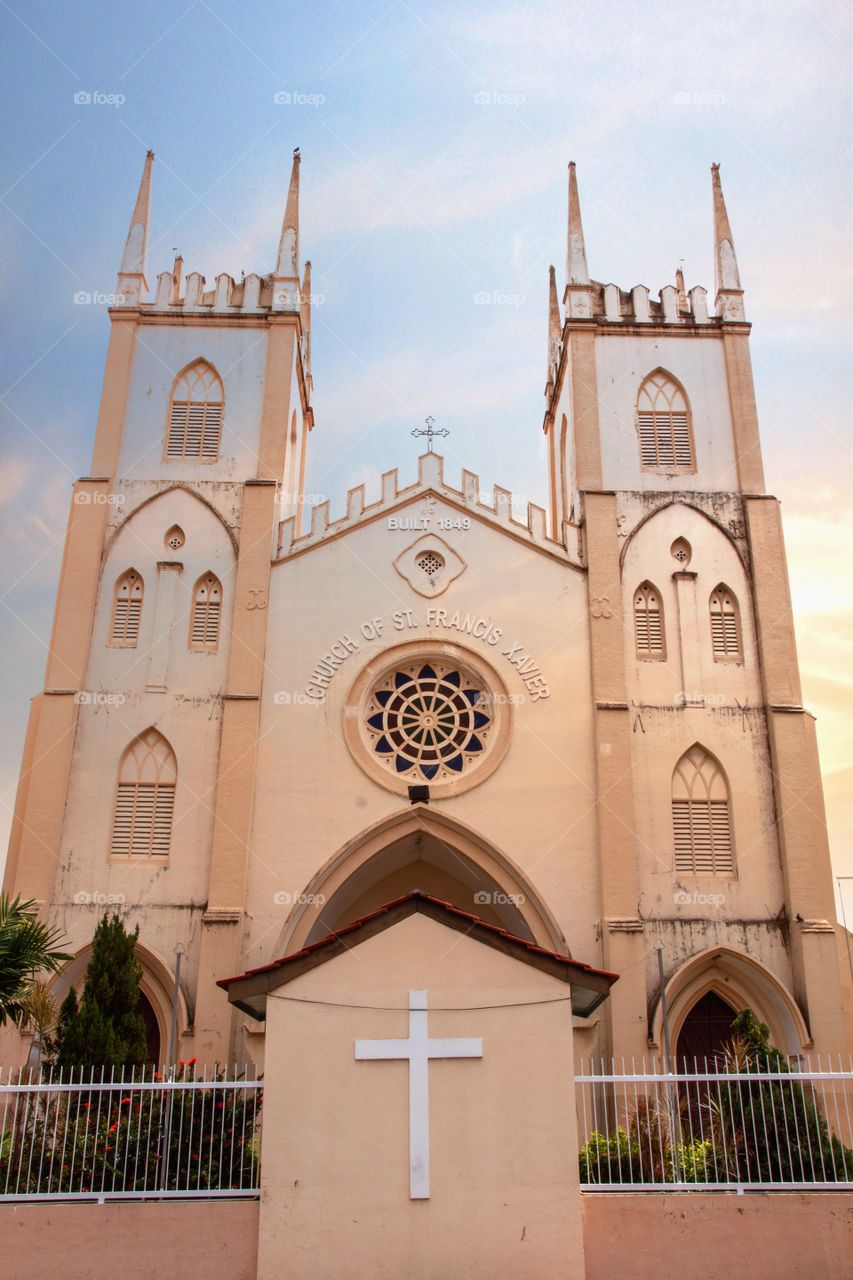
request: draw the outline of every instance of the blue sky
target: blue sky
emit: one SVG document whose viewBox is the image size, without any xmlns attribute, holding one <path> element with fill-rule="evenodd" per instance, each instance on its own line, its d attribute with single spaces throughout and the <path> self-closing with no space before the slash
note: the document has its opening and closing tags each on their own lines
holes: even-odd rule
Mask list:
<svg viewBox="0 0 853 1280">
<path fill-rule="evenodd" d="M 443 449 L 451 481 L 463 465 L 535 502 L 545 496 L 542 426 L 547 265 L 564 272 L 566 162 L 577 161 L 591 273 L 626 287 L 642 281 L 656 294 L 683 258 L 687 284 L 713 285 L 709 164 L 719 160 L 746 293 L 768 484 L 783 500 L 806 697 L 818 715 L 837 870 L 853 874 L 853 752 L 845 721 L 853 707 L 850 473 L 850 15 L 841 3 L 506 3 L 227 3 L 66 4 L 1 0 L 7 128 L 1 138 L 2 459 L 0 522 L 6 548 L 3 573 L 6 732 L 0 745 L 0 832 L 9 816 L 29 698 L 41 683 L 71 481 L 87 472 L 109 326 L 103 306 L 74 304 L 75 292 L 111 293 L 146 146 L 156 150 L 150 279 L 181 249 L 187 272 L 268 272 L 274 260 L 292 148 L 302 149 L 302 253 L 313 260 L 315 408 L 308 486 L 340 511 L 347 486 L 364 481 L 376 491 L 380 472 L 396 464 L 412 479 L 419 446 L 408 433 L 430 413 L 452 432 Z M 113 101 L 74 102 L 80 93 Z"/>
</svg>

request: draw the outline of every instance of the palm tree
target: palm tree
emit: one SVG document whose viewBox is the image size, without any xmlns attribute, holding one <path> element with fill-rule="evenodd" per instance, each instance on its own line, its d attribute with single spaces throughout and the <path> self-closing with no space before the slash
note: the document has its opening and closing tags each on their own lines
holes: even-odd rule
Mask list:
<svg viewBox="0 0 853 1280">
<path fill-rule="evenodd" d="M 0 897 L 0 1027 L 9 1021 L 19 1026 L 25 1024 L 31 1015 L 30 997 L 38 972 L 56 973 L 70 956 L 58 949 L 61 932 L 38 921 L 35 901 L 21 901 L 19 894 L 13 900 L 3 893 Z"/>
</svg>

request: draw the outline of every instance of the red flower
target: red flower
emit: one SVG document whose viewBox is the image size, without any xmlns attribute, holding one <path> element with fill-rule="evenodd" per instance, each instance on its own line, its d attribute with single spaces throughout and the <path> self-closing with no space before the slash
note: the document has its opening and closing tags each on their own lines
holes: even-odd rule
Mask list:
<svg viewBox="0 0 853 1280">
<path fill-rule="evenodd" d="M 187 1065 L 191 1066 L 195 1064 L 198 1060 L 197 1057 L 194 1057 L 188 1061 Z"/>
<path fill-rule="evenodd" d="M 117 1129 L 118 1125 L 117 1121 L 111 1125 L 109 1129 L 109 1132 L 113 1132 Z"/>
</svg>

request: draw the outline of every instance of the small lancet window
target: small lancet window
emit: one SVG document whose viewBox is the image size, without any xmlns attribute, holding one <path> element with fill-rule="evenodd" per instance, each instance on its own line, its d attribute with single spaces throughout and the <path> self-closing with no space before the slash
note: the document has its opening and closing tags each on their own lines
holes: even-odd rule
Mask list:
<svg viewBox="0 0 853 1280">
<path fill-rule="evenodd" d="M 711 594 L 709 605 L 713 657 L 715 661 L 741 662 L 743 656 L 739 612 L 736 596 L 723 584 L 719 584 Z"/>
<path fill-rule="evenodd" d="M 143 579 L 135 569 L 128 569 L 115 584 L 109 642 L 110 646 L 133 648 L 137 647 L 139 641 L 144 591 Z"/>
<path fill-rule="evenodd" d="M 720 875 L 732 876 L 734 869 L 729 793 L 725 774 L 716 759 L 697 743 L 682 756 L 675 768 L 672 784 L 672 811 L 675 851 L 675 871 L 699 876 Z"/>
<path fill-rule="evenodd" d="M 218 647 L 220 629 L 222 596 L 222 587 L 218 578 L 212 573 L 207 573 L 199 579 L 194 588 L 191 615 L 189 646 L 192 651 L 214 652 Z"/>
<path fill-rule="evenodd" d="M 213 367 L 204 360 L 198 360 L 181 373 L 174 384 L 170 400 L 165 455 L 169 461 L 193 459 L 203 462 L 217 462 L 219 455 L 224 409 L 224 392 L 221 380 Z"/>
<path fill-rule="evenodd" d="M 640 659 L 664 660 L 666 656 L 665 635 L 662 602 L 658 591 L 650 582 L 646 581 L 640 585 L 634 595 L 634 619 L 636 650 L 636 656 Z"/>
<path fill-rule="evenodd" d="M 167 740 L 155 728 L 149 728 L 135 739 L 125 751 L 120 765 L 111 844 L 111 857 L 139 857 L 165 859 L 169 854 L 171 838 L 177 771 L 175 756 Z"/>
<path fill-rule="evenodd" d="M 672 473 L 695 471 L 695 458 L 689 407 L 684 393 L 680 386 L 662 370 L 658 369 L 648 376 L 641 385 L 637 403 L 637 428 L 639 440 L 641 469 L 645 471 Z"/>
</svg>

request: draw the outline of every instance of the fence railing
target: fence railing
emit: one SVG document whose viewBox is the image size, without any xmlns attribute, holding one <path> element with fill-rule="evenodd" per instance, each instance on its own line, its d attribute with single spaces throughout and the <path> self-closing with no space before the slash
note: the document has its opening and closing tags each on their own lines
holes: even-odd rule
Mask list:
<svg viewBox="0 0 853 1280">
<path fill-rule="evenodd" d="M 726 1071 L 706 1059 L 696 1070 L 667 1071 L 661 1062 L 609 1070 L 599 1060 L 576 1076 L 581 1181 L 584 1191 L 645 1190 L 853 1190 L 853 1063 L 797 1062 L 788 1071 L 769 1061 Z"/>
<path fill-rule="evenodd" d="M 261 1082 L 234 1074 L 226 1078 L 195 1078 L 193 1071 L 180 1070 L 167 1079 L 152 1071 L 143 1075 L 109 1071 L 33 1077 L 20 1073 L 0 1079 L 0 1201 L 72 1199 L 245 1197 L 259 1194 Z"/>
</svg>

